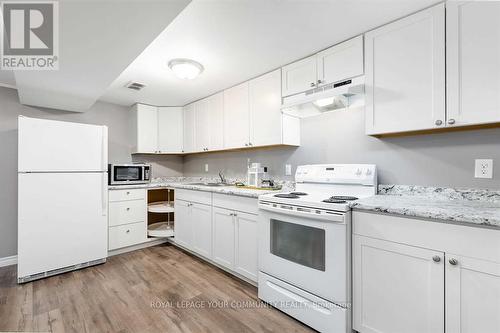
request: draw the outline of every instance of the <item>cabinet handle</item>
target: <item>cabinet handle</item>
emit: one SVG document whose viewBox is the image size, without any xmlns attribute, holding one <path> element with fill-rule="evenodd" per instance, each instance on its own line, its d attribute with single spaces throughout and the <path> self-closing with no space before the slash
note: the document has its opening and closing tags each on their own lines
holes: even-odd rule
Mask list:
<svg viewBox="0 0 500 333">
<path fill-rule="evenodd" d="M 455 124 L 455 119 L 449 119 L 448 122 L 448 124 L 452 125 Z"/>
<path fill-rule="evenodd" d="M 131 193 L 127 191 L 126 194 L 129 195 Z"/>
<path fill-rule="evenodd" d="M 452 258 L 450 260 L 449 258 L 449 263 L 454 266 L 458 264 L 458 261 L 456 259 Z"/>
<path fill-rule="evenodd" d="M 436 120 L 435 123 L 435 125 L 440 126 L 441 126 L 443 122 L 441 121 L 443 120 Z"/>
<path fill-rule="evenodd" d="M 438 255 L 432 257 L 433 261 L 437 263 L 441 261 L 441 260 L 440 256 L 436 256 Z"/>
<path fill-rule="evenodd" d="M 130 232 L 129 228 L 127 231 L 126 229 L 126 233 L 130 233 Z"/>
<path fill-rule="evenodd" d="M 131 209 L 128 207 L 125 209 L 128 211 Z"/>
<path fill-rule="evenodd" d="M 245 146 L 248 146 L 248 143 L 245 143 Z"/>
<path fill-rule="evenodd" d="M 318 79 L 317 82 L 317 84 L 319 84 L 323 83 L 321 79 Z"/>
<path fill-rule="evenodd" d="M 315 87 L 316 84 L 313 82 L 309 85 L 312 87 Z"/>
<path fill-rule="evenodd" d="M 249 146 L 253 146 L 253 145 L 250 141 Z"/>
</svg>

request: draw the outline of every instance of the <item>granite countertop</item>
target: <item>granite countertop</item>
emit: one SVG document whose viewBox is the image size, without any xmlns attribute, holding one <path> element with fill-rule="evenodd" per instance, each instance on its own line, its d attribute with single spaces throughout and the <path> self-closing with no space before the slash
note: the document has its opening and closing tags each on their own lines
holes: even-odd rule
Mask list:
<svg viewBox="0 0 500 333">
<path fill-rule="evenodd" d="M 293 186 L 292 182 L 280 181 L 276 183 L 282 186 L 282 190 L 261 190 L 242 188 L 233 185 L 223 186 L 214 186 L 194 185 L 191 183 L 202 182 L 217 182 L 218 179 L 198 177 L 169 177 L 167 178 L 157 178 L 146 184 L 126 185 L 111 185 L 107 188 L 110 190 L 129 189 L 140 188 L 164 188 L 162 187 L 194 190 L 240 196 L 254 198 L 258 198 L 260 195 L 270 193 L 276 193 L 293 190 Z M 242 180 L 236 179 L 228 179 L 228 185 Z"/>
<path fill-rule="evenodd" d="M 361 199 L 351 203 L 353 209 L 365 210 L 412 217 L 425 218 L 445 222 L 452 222 L 480 226 L 486 226 L 500 228 L 500 191 L 430 187 L 395 185 L 380 185 L 379 190 L 379 195 Z"/>
</svg>

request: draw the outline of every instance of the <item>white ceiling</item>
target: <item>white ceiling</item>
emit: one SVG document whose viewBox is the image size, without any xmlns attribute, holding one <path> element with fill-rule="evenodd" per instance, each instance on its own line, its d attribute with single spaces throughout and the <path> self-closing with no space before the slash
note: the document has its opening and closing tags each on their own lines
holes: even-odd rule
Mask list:
<svg viewBox="0 0 500 333">
<path fill-rule="evenodd" d="M 126 1 L 114 0 L 59 0 L 59 34 L 60 62 L 58 71 L 14 71 L 15 81 L 21 103 L 30 105 L 81 112 L 91 107 L 99 97 L 103 95 L 108 87 L 133 60 L 151 43 L 186 6 L 191 0 L 130 0 Z M 4 75 L 8 78 L 8 73 L 1 73 L 0 81 Z"/>
<path fill-rule="evenodd" d="M 240 0 L 235 1 L 217 0 L 193 0 L 174 20 L 111 85 L 101 99 L 117 104 L 128 105 L 138 102 L 156 105 L 171 106 L 183 105 L 239 83 L 291 62 L 386 23 L 441 1 L 435 0 Z M 167 61 L 174 58 L 189 58 L 204 64 L 205 70 L 201 76 L 191 81 L 176 79 L 167 66 Z M 124 88 L 125 83 L 135 81 L 145 84 L 146 88 L 139 92 Z"/>
</svg>

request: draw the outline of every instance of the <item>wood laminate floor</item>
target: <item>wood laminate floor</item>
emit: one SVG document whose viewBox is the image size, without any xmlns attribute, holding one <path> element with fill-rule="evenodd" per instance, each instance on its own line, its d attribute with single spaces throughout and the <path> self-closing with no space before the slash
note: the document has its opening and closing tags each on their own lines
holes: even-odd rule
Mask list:
<svg viewBox="0 0 500 333">
<path fill-rule="evenodd" d="M 231 276 L 217 268 L 170 245 L 161 245 L 112 257 L 105 264 L 20 285 L 16 284 L 16 266 L 0 268 L 0 331 L 73 332 L 259 332 L 313 332 L 312 330 L 284 314 L 259 302 L 256 288 Z"/>
</svg>

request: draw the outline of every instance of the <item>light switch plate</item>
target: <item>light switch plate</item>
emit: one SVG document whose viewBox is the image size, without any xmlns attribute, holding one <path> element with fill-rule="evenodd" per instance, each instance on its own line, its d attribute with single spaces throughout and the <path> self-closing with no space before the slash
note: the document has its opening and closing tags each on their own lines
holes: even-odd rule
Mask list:
<svg viewBox="0 0 500 333">
<path fill-rule="evenodd" d="M 205 172 L 208 172 L 208 164 L 205 164 Z"/>
<path fill-rule="evenodd" d="M 491 159 L 476 159 L 475 162 L 475 178 L 493 178 L 493 160 Z"/>
<path fill-rule="evenodd" d="M 285 167 L 285 176 L 291 176 L 292 172 L 291 164 L 286 164 Z"/>
</svg>

